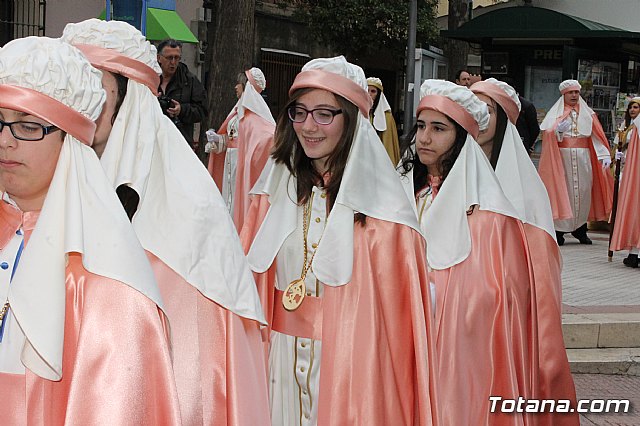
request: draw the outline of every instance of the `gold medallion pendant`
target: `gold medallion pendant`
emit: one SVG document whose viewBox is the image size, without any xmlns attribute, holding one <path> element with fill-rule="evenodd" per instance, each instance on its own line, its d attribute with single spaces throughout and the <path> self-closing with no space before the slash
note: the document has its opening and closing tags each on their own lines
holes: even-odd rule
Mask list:
<svg viewBox="0 0 640 426">
<path fill-rule="evenodd" d="M 284 291 L 282 298 L 282 302 L 284 307 L 287 311 L 293 311 L 297 309 L 302 303 L 305 297 L 306 289 L 304 278 L 302 278 L 293 281 L 288 285 Z"/>
</svg>

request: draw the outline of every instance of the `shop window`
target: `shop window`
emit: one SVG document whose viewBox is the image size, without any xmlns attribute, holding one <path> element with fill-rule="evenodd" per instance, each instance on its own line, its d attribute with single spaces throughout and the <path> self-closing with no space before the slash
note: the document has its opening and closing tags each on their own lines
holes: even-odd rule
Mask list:
<svg viewBox="0 0 640 426">
<path fill-rule="evenodd" d="M 509 57 L 507 52 L 487 52 L 482 54 L 482 71 L 484 74 L 497 75 L 501 75 L 508 74 L 509 70 L 508 63 Z"/>
</svg>

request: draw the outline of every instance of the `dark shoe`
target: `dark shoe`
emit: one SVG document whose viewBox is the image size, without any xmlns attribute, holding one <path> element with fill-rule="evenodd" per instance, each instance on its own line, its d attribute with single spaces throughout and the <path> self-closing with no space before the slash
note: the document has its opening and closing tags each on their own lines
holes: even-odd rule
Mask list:
<svg viewBox="0 0 640 426">
<path fill-rule="evenodd" d="M 585 236 L 576 237 L 580 243 L 581 244 L 592 245 L 592 241 L 588 236 L 584 235 Z"/>
<path fill-rule="evenodd" d="M 587 225 L 586 223 L 581 226 L 572 232 L 570 233 L 582 244 L 590 245 L 592 244 L 592 240 L 587 236 Z"/>
<path fill-rule="evenodd" d="M 633 268 L 638 268 L 640 263 L 639 259 L 637 254 L 629 254 L 627 258 L 623 259 L 623 263 L 627 266 Z"/>
<path fill-rule="evenodd" d="M 556 236 L 558 245 L 561 246 L 564 244 L 565 240 L 563 234 L 564 236 L 564 233 L 556 231 Z"/>
</svg>

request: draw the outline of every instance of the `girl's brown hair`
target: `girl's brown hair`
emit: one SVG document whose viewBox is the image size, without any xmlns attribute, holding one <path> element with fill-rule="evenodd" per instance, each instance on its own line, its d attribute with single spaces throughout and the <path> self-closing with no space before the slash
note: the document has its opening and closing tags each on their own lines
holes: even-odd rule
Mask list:
<svg viewBox="0 0 640 426">
<path fill-rule="evenodd" d="M 284 164 L 290 172 L 297 180 L 296 204 L 301 205 L 308 201 L 314 185 L 324 186 L 323 178 L 313 165 L 312 161 L 305 153 L 293 128 L 293 124 L 288 115 L 288 108 L 296 105 L 299 98 L 305 94 L 318 89 L 310 88 L 304 88 L 295 91 L 291 96 L 289 101 L 278 117 L 274 140 L 274 150 L 271 155 L 276 163 Z M 344 117 L 344 125 L 341 137 L 336 147 L 327 160 L 327 171 L 331 178 L 324 188 L 327 192 L 329 210 L 333 207 L 340 185 L 355 133 L 358 115 L 358 109 L 353 103 L 338 95 L 334 94 Z M 357 217 L 359 222 L 364 220 Z"/>
</svg>

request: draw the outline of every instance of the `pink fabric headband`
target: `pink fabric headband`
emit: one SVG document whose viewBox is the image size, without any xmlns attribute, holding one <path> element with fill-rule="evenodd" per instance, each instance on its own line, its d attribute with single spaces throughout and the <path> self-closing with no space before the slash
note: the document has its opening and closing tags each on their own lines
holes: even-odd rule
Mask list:
<svg viewBox="0 0 640 426">
<path fill-rule="evenodd" d="M 257 83 L 250 71 L 251 70 L 247 70 L 246 69 L 245 74 L 247 78 L 250 83 L 258 93 L 261 93 L 263 90 Z"/>
<path fill-rule="evenodd" d="M 326 90 L 343 97 L 356 105 L 365 118 L 369 118 L 369 111 L 372 105 L 372 101 L 366 90 L 361 87 L 353 81 L 338 74 L 316 69 L 301 72 L 297 75 L 289 91 L 290 96 L 296 89 L 307 88 L 316 88 Z"/>
<path fill-rule="evenodd" d="M 563 95 L 568 92 L 571 91 L 576 90 L 580 91 L 580 86 L 576 85 L 571 85 L 573 86 L 569 86 L 560 91 L 561 94 Z"/>
<path fill-rule="evenodd" d="M 469 112 L 463 107 L 454 101 L 443 95 L 426 95 L 421 100 L 417 109 L 416 118 L 422 110 L 429 109 L 440 112 L 446 115 L 463 127 L 474 139 L 477 139 L 479 132 L 479 126 L 477 122 Z"/>
<path fill-rule="evenodd" d="M 40 118 L 49 122 L 57 127 L 73 136 L 85 144 L 91 146 L 92 144 L 96 128 L 96 124 L 88 118 L 73 109 L 50 97 L 34 90 L 22 87 L 2 84 L 0 84 L 0 107 L 2 107 L 26 113 Z"/>
<path fill-rule="evenodd" d="M 472 85 L 470 89 L 476 94 L 483 94 L 489 97 L 502 107 L 510 121 L 514 124 L 516 124 L 519 114 L 518 107 L 514 100 L 501 88 L 497 85 L 486 81 L 478 81 Z"/>
<path fill-rule="evenodd" d="M 148 87 L 154 95 L 158 96 L 158 87 L 160 83 L 160 77 L 151 67 L 139 61 L 126 56 L 112 49 L 108 49 L 92 45 L 83 44 L 73 45 L 79 49 L 96 68 L 120 74 L 127 77 Z"/>
</svg>

